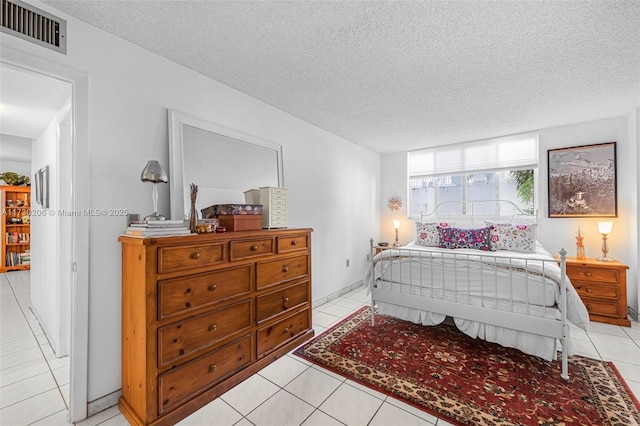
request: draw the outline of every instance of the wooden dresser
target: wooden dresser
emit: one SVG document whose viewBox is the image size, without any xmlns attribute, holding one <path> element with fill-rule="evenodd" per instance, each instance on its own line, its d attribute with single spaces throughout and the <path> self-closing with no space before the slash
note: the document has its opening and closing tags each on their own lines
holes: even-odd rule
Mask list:
<svg viewBox="0 0 640 426">
<path fill-rule="evenodd" d="M 624 326 L 630 326 L 630 321 L 627 316 L 626 270 L 628 266 L 618 261 L 604 262 L 593 259 L 578 260 L 574 257 L 568 257 L 566 265 L 567 275 L 587 308 L 591 320 L 599 322 Z"/>
<path fill-rule="evenodd" d="M 122 395 L 119 402 L 119 408 L 131 424 L 174 424 L 313 336 L 311 317 L 311 229 L 263 230 L 153 238 L 119 237 L 122 247 Z"/>
</svg>

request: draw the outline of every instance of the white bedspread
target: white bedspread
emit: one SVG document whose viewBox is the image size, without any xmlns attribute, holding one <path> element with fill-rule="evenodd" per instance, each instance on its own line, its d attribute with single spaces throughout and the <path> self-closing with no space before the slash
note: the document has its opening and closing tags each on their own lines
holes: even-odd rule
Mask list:
<svg viewBox="0 0 640 426">
<path fill-rule="evenodd" d="M 365 283 L 370 291 L 374 284 L 379 288 L 431 299 L 446 300 L 505 311 L 510 311 L 532 316 L 559 319 L 561 306 L 560 287 L 561 271 L 553 256 L 538 243 L 535 253 L 528 254 L 502 251 L 492 252 L 459 249 L 453 250 L 422 246 L 413 243 L 400 248 L 384 250 L 375 257 L 375 282 L 369 268 L 365 276 Z M 525 352 L 548 360 L 556 358 L 556 339 L 509 329 L 507 323 L 503 328 L 457 317 L 453 318 L 459 329 L 471 336 L 498 343 L 504 346 L 517 348 Z M 425 310 L 396 305 L 377 300 L 378 312 L 425 325 L 434 325 L 443 322 L 447 316 Z M 589 323 L 588 312 L 567 277 L 567 319 L 585 331 Z M 572 350 L 570 346 L 566 350 L 571 354 Z"/>
</svg>

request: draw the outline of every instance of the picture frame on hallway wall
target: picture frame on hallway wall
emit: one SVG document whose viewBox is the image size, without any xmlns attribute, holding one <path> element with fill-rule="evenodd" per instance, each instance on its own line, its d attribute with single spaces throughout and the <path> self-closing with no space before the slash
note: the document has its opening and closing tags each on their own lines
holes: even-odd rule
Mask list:
<svg viewBox="0 0 640 426">
<path fill-rule="evenodd" d="M 45 208 L 49 208 L 49 167 L 48 165 L 40 169 L 41 178 L 40 180 L 41 186 L 41 205 Z"/>
<path fill-rule="evenodd" d="M 617 217 L 617 178 L 616 141 L 596 144 L 548 150 L 548 213 L 550 218 L 575 217 Z"/>
<path fill-rule="evenodd" d="M 35 197 L 35 202 L 37 202 L 39 206 L 40 205 L 42 204 L 41 183 L 41 177 L 40 170 L 39 170 L 34 174 L 33 187 L 34 185 Z"/>
</svg>

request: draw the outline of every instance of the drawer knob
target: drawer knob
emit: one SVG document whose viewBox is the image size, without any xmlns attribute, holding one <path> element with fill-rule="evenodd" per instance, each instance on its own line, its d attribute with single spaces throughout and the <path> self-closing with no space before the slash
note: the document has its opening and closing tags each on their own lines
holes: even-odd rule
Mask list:
<svg viewBox="0 0 640 426">
<path fill-rule="evenodd" d="M 251 252 L 252 251 L 256 251 L 258 250 L 258 246 L 256 245 L 254 245 L 250 247 Z"/>
<path fill-rule="evenodd" d="M 283 265 L 282 272 L 286 273 L 286 271 L 287 273 L 289 269 L 287 265 Z"/>
<path fill-rule="evenodd" d="M 284 309 L 288 308 L 289 302 L 289 298 L 284 296 L 282 298 L 282 305 Z"/>
<path fill-rule="evenodd" d="M 191 254 L 191 258 L 195 260 L 200 258 L 200 253 L 198 252 L 196 252 Z"/>
<path fill-rule="evenodd" d="M 289 334 L 290 331 L 289 328 L 285 328 L 283 331 L 283 334 Z"/>
<path fill-rule="evenodd" d="M 293 240 L 292 242 L 291 240 L 291 245 L 296 246 L 298 244 L 297 240 Z"/>
<path fill-rule="evenodd" d="M 586 304 L 586 307 L 588 311 L 591 311 L 591 305 L 590 304 Z"/>
<path fill-rule="evenodd" d="M 591 288 L 587 288 L 584 290 L 588 293 L 591 293 L 592 291 L 592 289 Z"/>
<path fill-rule="evenodd" d="M 209 286 L 208 289 L 210 291 L 215 291 L 217 289 L 217 285 L 213 284 Z"/>
<path fill-rule="evenodd" d="M 586 271 L 585 276 L 590 277 L 592 276 L 592 273 L 591 272 L 587 272 Z"/>
<path fill-rule="evenodd" d="M 208 372 L 211 373 L 215 372 L 217 368 L 217 365 L 213 364 L 209 366 Z"/>
<path fill-rule="evenodd" d="M 209 327 L 209 331 L 213 332 L 217 330 L 217 325 L 215 324 L 211 324 Z"/>
</svg>

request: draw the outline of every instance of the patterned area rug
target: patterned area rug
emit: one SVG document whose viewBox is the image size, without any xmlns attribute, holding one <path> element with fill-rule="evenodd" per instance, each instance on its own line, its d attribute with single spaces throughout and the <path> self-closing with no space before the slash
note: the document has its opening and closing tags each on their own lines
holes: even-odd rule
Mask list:
<svg viewBox="0 0 640 426">
<path fill-rule="evenodd" d="M 640 405 L 617 372 L 613 364 L 578 356 L 569 357 L 569 382 L 560 377 L 561 361 L 548 362 L 513 349 L 469 337 L 451 325 L 424 326 L 382 315 L 375 315 L 375 326 L 371 326 L 370 307 L 361 309 L 338 324 L 296 350 L 295 354 L 355 381 L 410 404 L 454 424 L 467 425 L 640 425 Z"/>
</svg>

